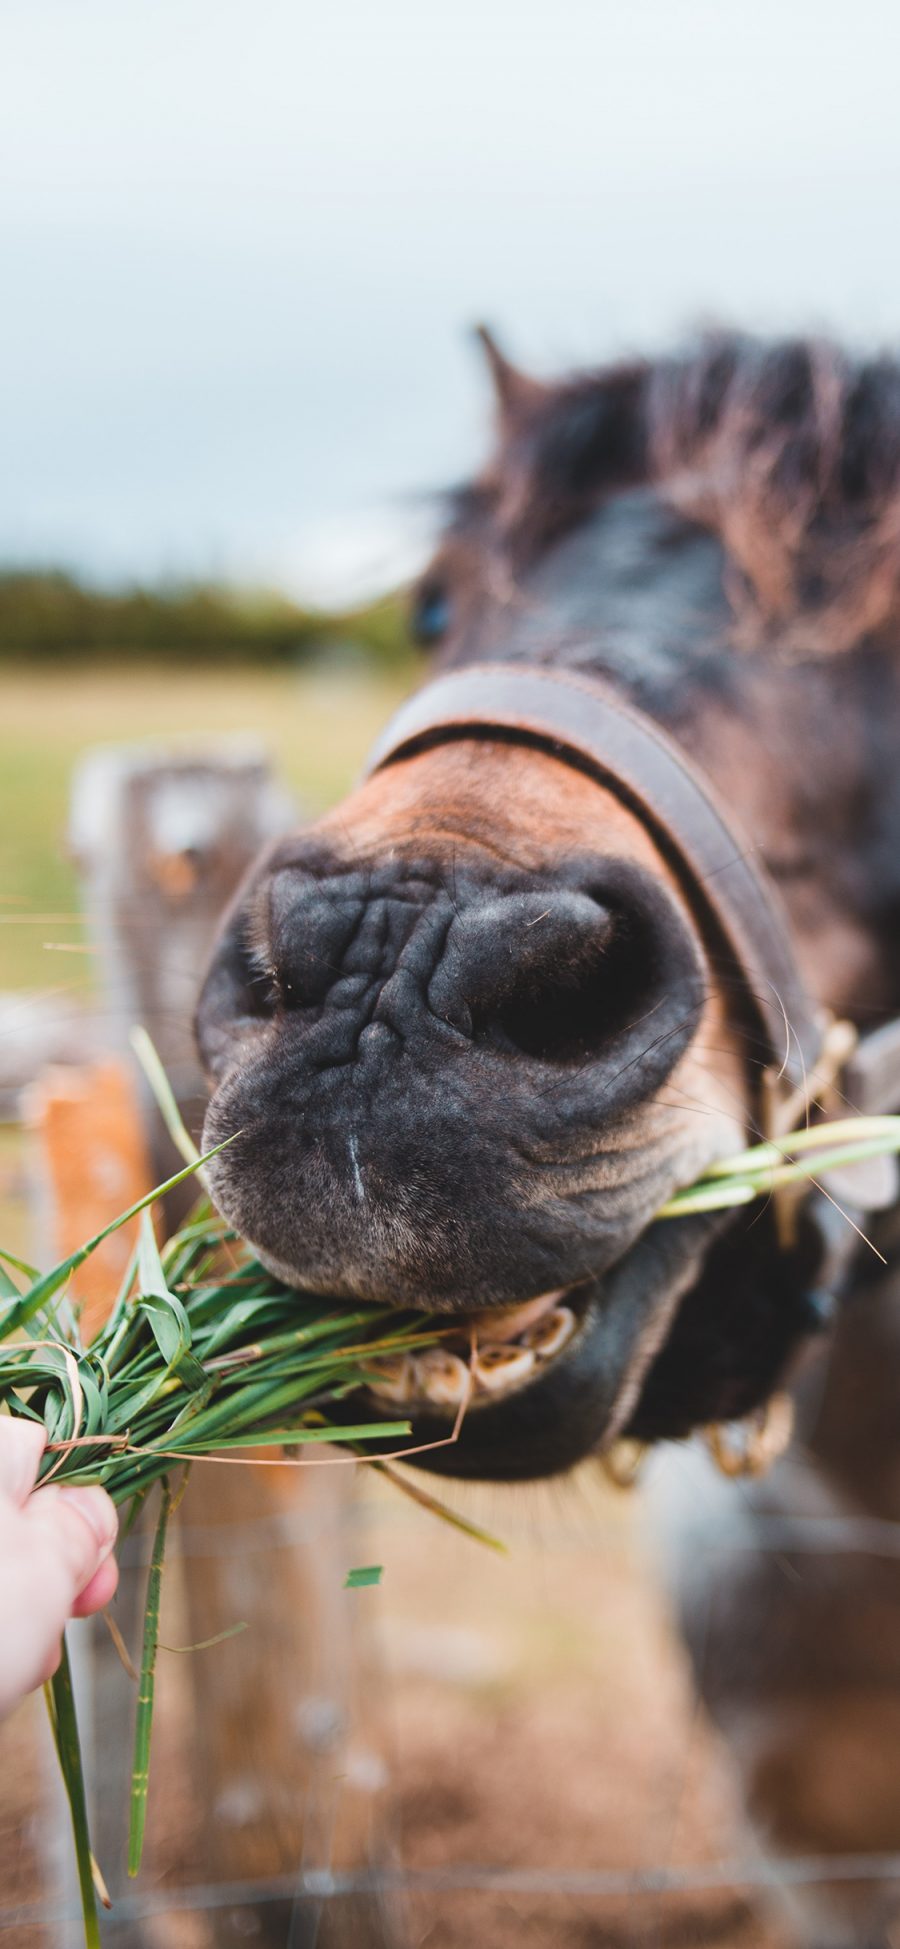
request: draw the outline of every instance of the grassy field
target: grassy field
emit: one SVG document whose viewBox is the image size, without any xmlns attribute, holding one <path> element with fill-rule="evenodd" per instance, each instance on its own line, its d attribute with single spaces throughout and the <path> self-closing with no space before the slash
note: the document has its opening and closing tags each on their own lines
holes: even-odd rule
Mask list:
<svg viewBox="0 0 900 1949">
<path fill-rule="evenodd" d="M 387 676 L 345 671 L 229 668 L 220 675 L 211 669 L 114 668 L 102 667 L 0 673 L 0 990 L 89 983 L 89 971 L 80 958 L 65 951 L 82 939 L 77 920 L 43 922 L 37 915 L 78 915 L 77 877 L 65 843 L 71 775 L 80 756 L 90 747 L 108 742 L 159 741 L 184 745 L 228 735 L 257 736 L 308 815 L 317 813 L 349 787 L 376 732 L 411 681 L 407 674 Z"/>
</svg>

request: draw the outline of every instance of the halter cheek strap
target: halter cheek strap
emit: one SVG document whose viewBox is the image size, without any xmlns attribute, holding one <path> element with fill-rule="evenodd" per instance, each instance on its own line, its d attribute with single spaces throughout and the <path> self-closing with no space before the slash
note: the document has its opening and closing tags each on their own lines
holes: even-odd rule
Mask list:
<svg viewBox="0 0 900 1949">
<path fill-rule="evenodd" d="M 367 764 L 367 775 L 435 746 L 457 740 L 510 741 L 548 752 L 611 791 L 636 814 L 676 873 L 709 948 L 734 983 L 767 1082 L 764 1112 L 774 1135 L 793 1127 L 836 1086 L 857 1111 L 872 1115 L 900 1108 L 900 1021 L 893 1021 L 860 1041 L 850 1024 L 838 1023 L 810 997 L 796 964 L 780 894 L 711 784 L 652 719 L 593 676 L 515 664 L 479 664 L 451 672 L 426 685 L 405 702 L 376 743 Z"/>
</svg>

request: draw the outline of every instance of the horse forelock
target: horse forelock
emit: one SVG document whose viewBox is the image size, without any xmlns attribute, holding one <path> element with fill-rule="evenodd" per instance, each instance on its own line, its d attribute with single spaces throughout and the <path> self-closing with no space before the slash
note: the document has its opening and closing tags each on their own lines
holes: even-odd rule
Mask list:
<svg viewBox="0 0 900 1949">
<path fill-rule="evenodd" d="M 502 418 L 499 450 L 479 481 L 457 499 L 456 530 L 489 532 L 491 544 L 521 570 L 601 504 L 637 485 L 652 486 L 685 517 L 716 535 L 724 548 L 736 643 L 816 656 L 838 653 L 887 634 L 900 617 L 900 360 L 853 358 L 831 342 L 809 339 L 764 342 L 725 333 L 709 335 L 684 356 L 615 366 L 541 388 Z"/>
</svg>

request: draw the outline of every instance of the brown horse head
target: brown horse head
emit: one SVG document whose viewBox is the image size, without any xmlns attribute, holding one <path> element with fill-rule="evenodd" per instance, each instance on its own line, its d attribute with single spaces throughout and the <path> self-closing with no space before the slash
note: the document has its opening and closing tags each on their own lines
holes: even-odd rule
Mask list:
<svg viewBox="0 0 900 1949">
<path fill-rule="evenodd" d="M 198 1009 L 200 1044 L 213 1085 L 206 1144 L 241 1133 L 212 1166 L 216 1201 L 278 1277 L 324 1294 L 446 1311 L 478 1345 L 479 1393 L 456 1445 L 433 1458 L 459 1473 L 527 1476 L 562 1468 L 626 1430 L 650 1438 L 744 1412 L 764 1398 L 799 1339 L 822 1322 L 822 1226 L 799 1221 L 788 1245 L 767 1213 L 656 1221 L 666 1199 L 758 1129 L 761 1052 L 730 970 L 662 836 L 624 796 L 541 742 L 463 736 L 412 747 L 311 829 L 283 840 L 258 863 L 226 919 Z M 491 348 L 500 411 L 497 451 L 480 479 L 457 497 L 444 542 L 414 599 L 414 626 L 442 669 L 534 665 L 599 678 L 662 727 L 712 779 L 785 895 L 797 957 L 819 1002 L 868 1023 L 897 1007 L 893 938 L 900 875 L 895 646 L 900 548 L 900 369 L 846 364 L 829 349 L 723 340 L 682 359 L 609 370 L 554 386 L 523 379 Z M 401 1376 L 419 1442 L 445 1432 L 461 1362 L 443 1359 L 426 1384 Z"/>
</svg>

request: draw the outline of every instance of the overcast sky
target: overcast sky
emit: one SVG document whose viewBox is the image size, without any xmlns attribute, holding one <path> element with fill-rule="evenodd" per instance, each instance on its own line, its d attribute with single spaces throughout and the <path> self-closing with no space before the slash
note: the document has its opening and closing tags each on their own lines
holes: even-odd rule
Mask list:
<svg viewBox="0 0 900 1949">
<path fill-rule="evenodd" d="M 382 549 L 380 515 L 414 507 L 425 490 L 461 476 L 477 459 L 485 433 L 486 393 L 465 329 L 487 316 L 522 360 L 544 371 L 661 343 L 709 316 L 759 326 L 824 325 L 878 345 L 900 338 L 900 9 L 884 0 L 320 0 L 0 0 L 0 262 L 2 269 L 0 560 L 59 559 L 104 576 L 210 572 L 324 588 Z"/>
</svg>

